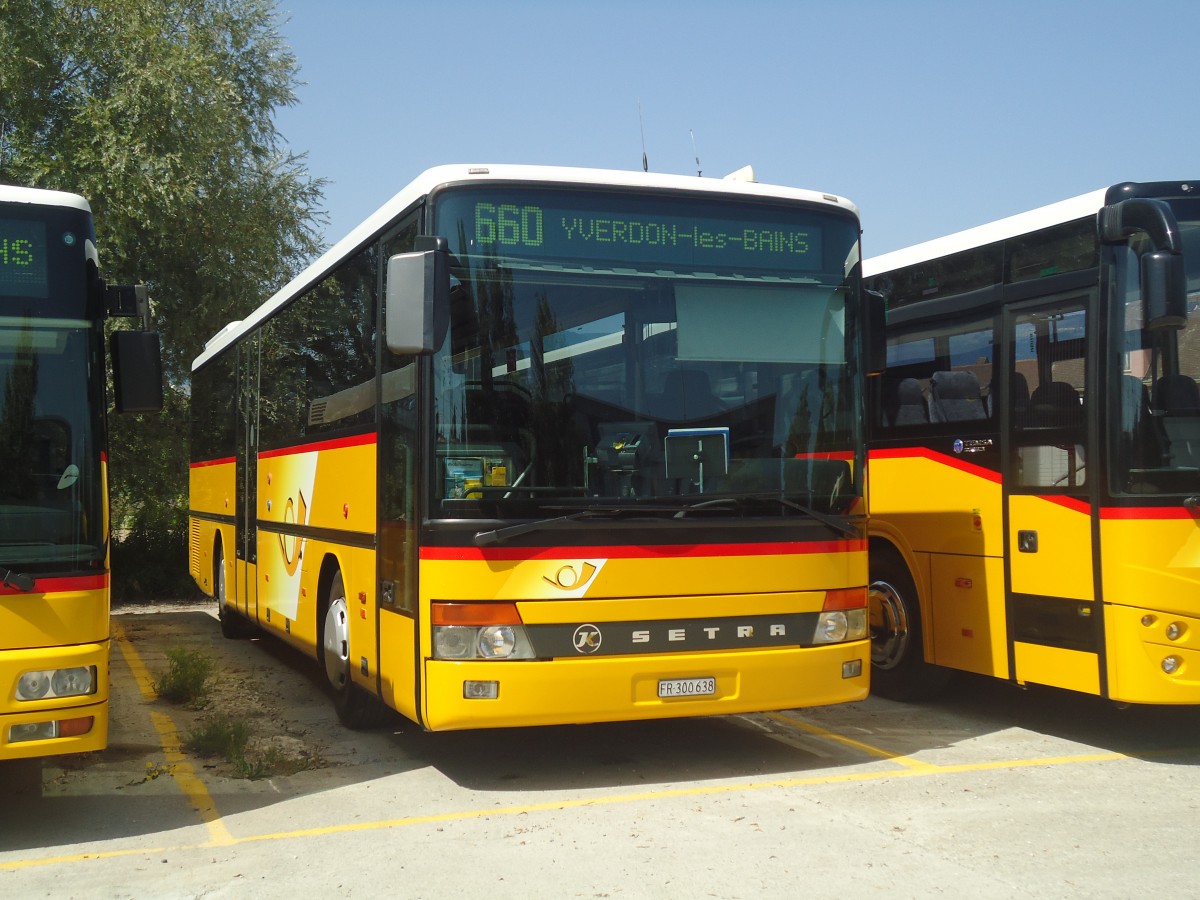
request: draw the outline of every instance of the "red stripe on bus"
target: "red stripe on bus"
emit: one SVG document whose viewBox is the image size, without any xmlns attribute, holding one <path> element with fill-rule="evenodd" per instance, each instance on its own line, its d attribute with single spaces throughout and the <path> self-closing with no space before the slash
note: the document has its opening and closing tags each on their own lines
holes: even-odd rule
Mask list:
<svg viewBox="0 0 1200 900">
<path fill-rule="evenodd" d="M 235 463 L 235 457 L 229 457 L 203 461 L 193 462 L 190 465 L 191 468 L 198 468 L 226 464 L 231 464 Z"/>
<path fill-rule="evenodd" d="M 1107 520 L 1173 520 L 1196 519 L 1200 514 L 1181 506 L 1176 507 L 1133 507 L 1101 508 L 1099 518 Z"/>
<path fill-rule="evenodd" d="M 863 552 L 867 549 L 867 541 L 857 540 L 736 544 L 637 546 L 524 547 L 520 548 L 422 547 L 420 553 L 421 560 L 440 561 L 516 561 L 542 559 L 576 559 L 586 557 L 621 559 L 697 558 Z"/>
<path fill-rule="evenodd" d="M 911 459 L 923 459 L 940 465 L 944 465 L 997 484 L 1002 482 L 1000 473 L 991 469 L 968 462 L 961 458 L 942 453 L 923 447 L 908 447 L 910 448 L 876 449 L 869 452 L 868 460 Z"/>
<path fill-rule="evenodd" d="M 1036 495 L 1042 499 L 1073 511 L 1087 515 L 1091 513 L 1091 505 L 1086 501 L 1064 495 Z"/>
<path fill-rule="evenodd" d="M 368 433 L 296 446 L 261 452 L 257 455 L 260 460 L 300 454 L 374 444 L 377 442 L 377 435 L 373 433 Z"/>
<path fill-rule="evenodd" d="M 830 460 L 847 461 L 853 461 L 854 457 L 853 451 L 833 451 L 829 452 L 799 453 L 794 455 L 793 459 L 810 460 L 817 460 L 826 461 Z"/>
<path fill-rule="evenodd" d="M 109 581 L 109 577 L 107 573 L 96 575 L 59 577 L 45 577 L 35 579 L 33 593 L 58 593 L 100 590 L 107 588 Z M 0 595 L 5 595 L 25 593 L 15 588 L 0 585 Z"/>
</svg>

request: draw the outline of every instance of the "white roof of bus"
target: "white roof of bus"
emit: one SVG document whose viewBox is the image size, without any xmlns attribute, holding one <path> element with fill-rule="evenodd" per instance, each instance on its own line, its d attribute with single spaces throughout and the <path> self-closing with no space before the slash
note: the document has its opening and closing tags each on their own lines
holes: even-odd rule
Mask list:
<svg viewBox="0 0 1200 900">
<path fill-rule="evenodd" d="M 86 199 L 77 194 L 66 192 L 7 185 L 0 185 L 0 202 L 10 202 L 74 208 L 90 213 L 91 209 Z"/>
<path fill-rule="evenodd" d="M 243 320 L 228 324 L 206 343 L 204 350 L 192 363 L 194 370 L 329 272 L 347 256 L 420 198 L 445 185 L 466 183 L 475 180 L 488 181 L 541 182 L 575 185 L 613 186 L 652 189 L 680 189 L 730 195 L 802 200 L 836 206 L 858 214 L 858 208 L 849 200 L 832 194 L 734 179 L 715 179 L 620 170 L 605 170 L 547 166 L 454 164 L 435 167 L 425 171 L 312 263 L 295 278 Z"/>
<path fill-rule="evenodd" d="M 1107 188 L 1089 193 L 952 234 L 864 260 L 862 276 L 867 277 L 928 261 L 973 248 L 1067 222 L 1095 213 L 1103 206 Z"/>
</svg>

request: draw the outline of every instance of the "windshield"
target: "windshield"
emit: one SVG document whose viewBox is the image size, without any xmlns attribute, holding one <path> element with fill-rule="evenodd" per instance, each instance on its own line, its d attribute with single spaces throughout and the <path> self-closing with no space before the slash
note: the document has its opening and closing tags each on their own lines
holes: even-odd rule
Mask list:
<svg viewBox="0 0 1200 900">
<path fill-rule="evenodd" d="M 1117 279 L 1124 296 L 1123 322 L 1114 332 L 1123 335 L 1121 387 L 1112 394 L 1119 399 L 1119 432 L 1113 437 L 1117 444 L 1116 491 L 1139 494 L 1195 494 L 1200 491 L 1200 281 L 1200 201 L 1172 201 L 1183 241 L 1187 276 L 1188 318 L 1182 328 L 1145 329 L 1139 284 L 1138 251 L 1150 250 L 1135 238 L 1117 263 Z"/>
<path fill-rule="evenodd" d="M 99 408 L 98 381 L 91 373 L 99 372 L 98 339 L 93 328 L 83 321 L 0 318 L 0 510 L 0 566 L 24 572 L 71 569 L 104 561 L 100 472 L 95 411 Z"/>
<path fill-rule="evenodd" d="M 859 429 L 856 350 L 857 222 L 852 216 L 808 205 L 753 204 L 720 200 L 539 189 L 443 194 L 433 228 L 451 241 L 453 287 L 449 333 L 434 360 L 435 514 L 454 518 L 543 516 L 574 507 L 679 508 L 709 501 L 781 516 L 798 504 L 820 512 L 845 513 L 860 492 L 854 455 Z"/>
</svg>

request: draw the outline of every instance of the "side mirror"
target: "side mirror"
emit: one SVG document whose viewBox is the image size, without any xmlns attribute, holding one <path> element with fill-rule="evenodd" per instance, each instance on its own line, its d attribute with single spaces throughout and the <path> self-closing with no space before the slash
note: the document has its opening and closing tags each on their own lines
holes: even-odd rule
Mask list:
<svg viewBox="0 0 1200 900">
<path fill-rule="evenodd" d="M 1140 261 L 1140 284 L 1142 295 L 1144 321 L 1149 329 L 1181 329 L 1187 320 L 1186 274 L 1182 255 L 1183 249 L 1178 224 L 1170 205 L 1163 200 L 1144 198 L 1130 198 L 1102 208 L 1098 214 L 1097 225 L 1100 241 L 1111 244 L 1123 243 L 1132 235 L 1142 233 L 1148 237 L 1154 249 L 1142 254 Z"/>
<path fill-rule="evenodd" d="M 448 322 L 448 305 L 450 289 L 448 244 L 444 237 L 425 238 L 418 238 L 418 246 L 432 244 L 432 248 L 392 256 L 387 263 L 385 334 L 388 350 L 397 355 L 427 354 L 434 351 L 442 342 Z"/>
<path fill-rule="evenodd" d="M 110 353 L 113 371 L 115 409 L 117 413 L 148 413 L 161 412 L 163 405 L 161 347 L 158 333 L 142 331 L 114 331 L 110 339 Z"/>
<path fill-rule="evenodd" d="M 1187 323 L 1187 299 L 1186 274 L 1183 257 L 1162 251 L 1144 253 L 1140 261 L 1141 287 L 1146 327 L 1150 329 L 1180 329 Z"/>
<path fill-rule="evenodd" d="M 887 355 L 886 334 L 886 300 L 883 295 L 875 291 L 866 290 L 864 294 L 866 309 L 866 337 L 865 344 L 867 357 L 866 366 L 868 375 L 879 375 L 885 371 Z"/>
</svg>

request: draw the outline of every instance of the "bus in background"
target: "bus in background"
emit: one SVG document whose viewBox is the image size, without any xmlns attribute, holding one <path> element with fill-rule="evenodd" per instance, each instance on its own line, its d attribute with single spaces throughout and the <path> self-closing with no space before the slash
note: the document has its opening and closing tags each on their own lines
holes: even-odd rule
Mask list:
<svg viewBox="0 0 1200 900">
<path fill-rule="evenodd" d="M 351 727 L 375 723 L 386 706 L 431 730 L 694 716 L 861 700 L 867 692 L 866 547 L 862 478 L 863 338 L 857 210 L 836 196 L 738 181 L 543 167 L 447 166 L 428 170 L 253 313 L 212 338 L 193 366 L 190 564 L 196 583 L 218 600 L 223 632 L 232 637 L 255 628 L 297 646 L 325 668 L 340 718 Z"/>
<path fill-rule="evenodd" d="M 1200 702 L 1200 394 L 1200 181 L 1119 185 L 866 261 L 865 284 L 888 300 L 886 371 L 872 389 L 870 449 L 872 687 L 885 696 L 912 698 L 930 694 L 952 669 L 1068 689 L 1125 703 L 1191 704 Z"/>
<path fill-rule="evenodd" d="M 149 315 L 143 288 L 107 286 L 100 277 L 91 211 L 86 199 L 74 194 L 0 185 L 0 471 L 0 747 L 0 761 L 101 749 L 107 744 L 110 633 L 109 530 L 107 482 L 104 326 L 108 315 Z M 147 412 L 162 408 L 162 388 L 158 334 L 145 331 L 115 331 L 111 343 L 116 411 Z"/>
</svg>

